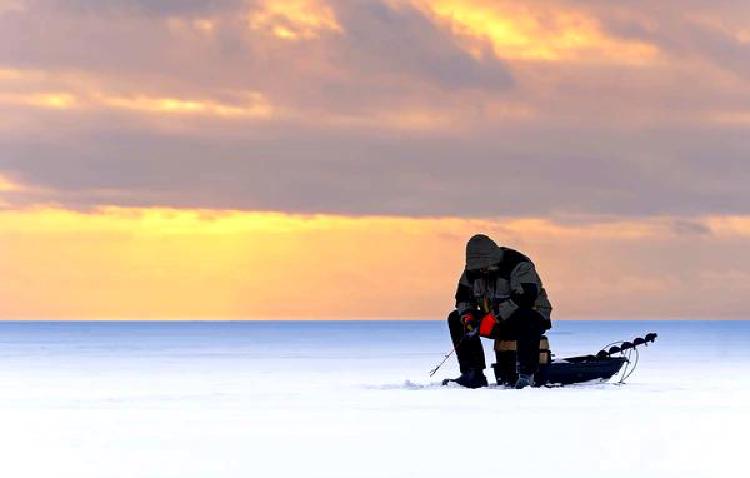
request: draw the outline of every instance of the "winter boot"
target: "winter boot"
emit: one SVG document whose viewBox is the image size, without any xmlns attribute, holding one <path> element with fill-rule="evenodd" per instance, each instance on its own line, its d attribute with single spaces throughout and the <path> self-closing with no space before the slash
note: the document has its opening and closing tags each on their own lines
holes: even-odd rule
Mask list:
<svg viewBox="0 0 750 478">
<path fill-rule="evenodd" d="M 482 369 L 474 368 L 469 368 L 457 378 L 453 379 L 445 379 L 443 382 L 443 386 L 451 382 L 456 383 L 464 387 L 472 389 L 487 387 L 488 383 L 485 375 Z"/>
<path fill-rule="evenodd" d="M 528 386 L 533 385 L 533 374 L 519 374 L 516 382 L 514 386 L 515 389 L 522 389 Z"/>
</svg>

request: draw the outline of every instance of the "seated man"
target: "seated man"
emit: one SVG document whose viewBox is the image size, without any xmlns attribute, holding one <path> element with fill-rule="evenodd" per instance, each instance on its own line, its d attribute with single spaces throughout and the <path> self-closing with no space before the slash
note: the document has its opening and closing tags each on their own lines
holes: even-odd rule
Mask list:
<svg viewBox="0 0 750 478">
<path fill-rule="evenodd" d="M 487 387 L 487 380 L 483 372 L 486 367 L 479 331 L 480 320 L 490 321 L 490 331 L 486 328 L 487 322 L 482 323 L 482 336 L 517 340 L 518 348 L 519 374 L 516 389 L 530 385 L 538 368 L 539 352 L 539 340 L 544 331 L 551 328 L 550 316 L 552 308 L 533 263 L 524 255 L 510 248 L 500 247 L 486 235 L 474 235 L 468 242 L 466 248 L 466 267 L 460 278 L 455 296 L 456 308 L 448 317 L 449 330 L 459 363 L 461 376 L 444 382 L 454 382 L 469 388 Z"/>
</svg>

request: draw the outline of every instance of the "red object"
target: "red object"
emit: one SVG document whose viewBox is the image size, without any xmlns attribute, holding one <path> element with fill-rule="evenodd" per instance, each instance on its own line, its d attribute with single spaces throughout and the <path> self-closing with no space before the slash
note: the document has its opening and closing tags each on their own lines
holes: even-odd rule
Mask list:
<svg viewBox="0 0 750 478">
<path fill-rule="evenodd" d="M 471 334 L 475 333 L 477 325 L 478 325 L 475 317 L 474 313 L 470 312 L 461 316 L 461 320 L 464 326 L 464 330 L 466 334 Z"/>
<path fill-rule="evenodd" d="M 479 330 L 480 337 L 491 338 L 493 330 L 496 324 L 496 320 L 494 315 L 491 313 L 487 313 L 481 320 Z"/>
</svg>

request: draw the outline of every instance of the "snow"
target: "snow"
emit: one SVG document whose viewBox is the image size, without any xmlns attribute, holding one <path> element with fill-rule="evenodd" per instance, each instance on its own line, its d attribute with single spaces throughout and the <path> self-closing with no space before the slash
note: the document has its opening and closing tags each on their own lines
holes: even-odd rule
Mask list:
<svg viewBox="0 0 750 478">
<path fill-rule="evenodd" d="M 650 322 L 558 321 L 549 338 L 557 356 L 596 352 L 601 345 L 654 331 L 660 333 L 656 344 L 642 350 L 640 364 L 627 385 L 600 384 L 552 389 L 467 389 L 437 386 L 442 378 L 457 374 L 453 358 L 430 380 L 427 373 L 450 347 L 444 322 L 430 322 L 0 323 L 0 474 L 10 477 L 161 477 L 346 477 L 620 477 L 713 477 L 745 470 L 745 440 L 750 419 L 749 322 Z"/>
</svg>

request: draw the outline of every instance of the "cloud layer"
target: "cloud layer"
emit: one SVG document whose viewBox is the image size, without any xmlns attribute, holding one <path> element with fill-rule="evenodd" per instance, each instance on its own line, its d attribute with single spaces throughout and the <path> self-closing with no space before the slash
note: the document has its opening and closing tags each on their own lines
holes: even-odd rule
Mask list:
<svg viewBox="0 0 750 478">
<path fill-rule="evenodd" d="M 358 2 L 325 0 L 263 1 L 83 1 L 29 0 L 2 3 L 0 18 L 0 174 L 26 189 L 3 193 L 5 208 L 50 202 L 77 209 L 108 205 L 266 210 L 313 213 L 480 216 L 602 214 L 625 215 L 749 214 L 750 92 L 750 12 L 745 2 L 690 2 L 466 1 L 371 0 Z"/>
</svg>

